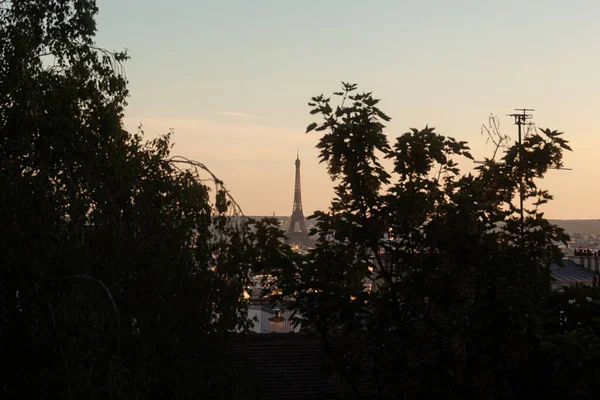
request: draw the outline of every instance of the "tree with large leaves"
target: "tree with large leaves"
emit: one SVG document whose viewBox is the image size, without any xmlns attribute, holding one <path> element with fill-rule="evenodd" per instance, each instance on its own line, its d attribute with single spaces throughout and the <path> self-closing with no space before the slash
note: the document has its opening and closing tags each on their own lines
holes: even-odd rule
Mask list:
<svg viewBox="0 0 600 400">
<path fill-rule="evenodd" d="M 507 147 L 499 159 L 488 159 L 471 173 L 461 173 L 457 162 L 472 159 L 467 143 L 437 133 L 434 128 L 412 129 L 389 144 L 383 124 L 391 119 L 377 107 L 379 102 L 371 93 L 357 93 L 355 84 L 343 84 L 343 91 L 333 94 L 341 100 L 337 105 L 323 95 L 311 99 L 312 114 L 322 115 L 323 121 L 309 125 L 307 131 L 320 131 L 319 154 L 335 184 L 335 196 L 328 211 L 316 211 L 318 243 L 303 265 L 288 274 L 297 278 L 279 282 L 285 295 L 295 296 L 296 320 L 306 329 L 315 329 L 323 335 L 337 375 L 346 383 L 349 393 L 395 398 L 513 398 L 535 388 L 525 374 L 542 330 L 542 308 L 550 292 L 548 265 L 563 258 L 557 243 L 568 239 L 562 230 L 546 221 L 540 208 L 552 195 L 536 186 L 550 167 L 561 165 L 563 151 L 570 149 L 560 132 L 544 129 L 527 136 L 524 141 Z M 524 196 L 524 219 L 520 218 L 519 193 Z M 379 160 L 388 159 L 394 168 L 388 172 Z"/>
<path fill-rule="evenodd" d="M 236 379 L 219 350 L 233 332 L 248 332 L 247 306 L 241 298 L 252 268 L 270 264 L 269 257 L 286 258 L 272 221 L 263 221 L 254 228 L 217 178 L 202 164 L 171 156 L 170 133 L 146 143 L 141 131 L 133 135 L 123 128 L 122 120 L 128 93 L 122 63 L 129 57 L 123 52 L 108 52 L 94 43 L 96 2 L 92 0 L 4 0 L 0 2 L 0 222 L 0 358 L 4 367 L 0 385 L 1 398 L 196 398 L 204 396 L 234 397 Z"/>
</svg>

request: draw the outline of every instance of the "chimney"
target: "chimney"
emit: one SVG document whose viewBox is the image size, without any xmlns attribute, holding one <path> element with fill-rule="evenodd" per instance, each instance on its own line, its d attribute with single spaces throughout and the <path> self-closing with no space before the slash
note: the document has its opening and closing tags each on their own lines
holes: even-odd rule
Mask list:
<svg viewBox="0 0 600 400">
<path fill-rule="evenodd" d="M 269 318 L 270 324 L 270 332 L 281 333 L 285 332 L 285 318 L 281 316 L 281 310 L 279 307 L 275 306 L 273 309 L 275 315 L 271 318 Z"/>
</svg>

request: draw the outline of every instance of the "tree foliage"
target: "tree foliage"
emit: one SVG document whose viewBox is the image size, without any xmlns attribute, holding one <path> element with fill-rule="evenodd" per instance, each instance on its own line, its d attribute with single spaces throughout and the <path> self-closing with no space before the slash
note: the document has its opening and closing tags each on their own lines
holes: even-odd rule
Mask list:
<svg viewBox="0 0 600 400">
<path fill-rule="evenodd" d="M 200 395 L 230 397 L 236 395 L 231 384 L 235 379 L 220 351 L 233 332 L 248 332 L 247 306 L 241 298 L 252 268 L 279 254 L 279 243 L 271 238 L 273 221 L 260 222 L 258 229 L 243 215 L 220 181 L 202 164 L 171 156 L 171 133 L 146 142 L 142 131 L 132 134 L 123 129 L 122 120 L 128 94 L 122 63 L 128 58 L 126 52 L 109 52 L 94 45 L 96 3 L 92 0 L 0 1 L 0 281 L 0 358 L 5 366 L 0 385 L 0 398 L 196 398 Z"/>
<path fill-rule="evenodd" d="M 469 173 L 460 172 L 459 163 L 472 159 L 467 143 L 439 134 L 431 127 L 412 129 L 389 143 L 383 127 L 390 118 L 378 108 L 379 101 L 369 93 L 357 93 L 356 85 L 343 83 L 343 90 L 333 95 L 340 99 L 338 106 L 321 94 L 310 101 L 311 113 L 323 116 L 322 122 L 309 124 L 307 131 L 322 132 L 317 147 L 335 185 L 335 196 L 328 211 L 316 211 L 318 244 L 305 261 L 294 269 L 297 278 L 279 282 L 286 295 L 295 297 L 296 320 L 304 328 L 318 330 L 325 338 L 338 375 L 344 379 L 351 394 L 367 393 L 384 398 L 513 398 L 537 392 L 545 370 L 540 367 L 541 337 L 547 334 L 545 311 L 550 294 L 550 276 L 546 265 L 561 262 L 562 254 L 557 244 L 568 239 L 562 229 L 549 223 L 539 208 L 553 197 L 537 186 L 550 167 L 562 165 L 563 150 L 571 150 L 560 132 L 542 128 L 504 150 L 499 159 L 489 159 Z M 519 193 L 524 197 L 524 219 L 520 218 Z M 387 158 L 393 165 L 391 172 L 384 168 L 380 161 Z M 547 339 L 546 348 L 562 338 L 553 335 Z"/>
<path fill-rule="evenodd" d="M 548 387 L 548 394 L 565 398 L 580 399 L 595 398 L 600 395 L 600 390 L 597 383 L 600 378 L 600 370 L 598 366 L 600 361 L 600 290 L 596 287 L 577 286 L 568 288 L 555 293 L 549 297 L 545 310 L 544 319 L 544 333 L 541 339 L 540 367 L 546 369 L 547 382 L 553 382 Z"/>
</svg>

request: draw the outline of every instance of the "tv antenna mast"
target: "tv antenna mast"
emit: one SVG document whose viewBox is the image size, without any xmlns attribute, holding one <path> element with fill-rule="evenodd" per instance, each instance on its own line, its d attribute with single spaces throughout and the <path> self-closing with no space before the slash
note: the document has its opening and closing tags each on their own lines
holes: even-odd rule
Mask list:
<svg viewBox="0 0 600 400">
<path fill-rule="evenodd" d="M 514 123 L 518 128 L 518 135 L 519 155 L 519 162 L 523 161 L 521 153 L 522 149 L 523 131 L 523 126 L 531 127 L 536 125 L 532 121 L 534 109 L 520 108 L 522 109 L 514 109 L 515 113 L 509 114 L 507 115 L 514 118 Z M 524 200 L 524 192 L 523 181 L 521 178 L 519 190 L 520 212 L 521 225 L 524 221 L 524 208 L 523 204 Z M 555 167 L 549 167 L 549 169 L 562 170 L 571 170 L 571 168 Z M 474 161 L 478 164 L 486 164 L 482 161 Z"/>
</svg>

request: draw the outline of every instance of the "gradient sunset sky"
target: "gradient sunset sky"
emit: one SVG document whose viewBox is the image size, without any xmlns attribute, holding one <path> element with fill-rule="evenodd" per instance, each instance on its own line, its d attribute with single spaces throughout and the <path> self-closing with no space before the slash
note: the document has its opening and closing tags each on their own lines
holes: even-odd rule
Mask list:
<svg viewBox="0 0 600 400">
<path fill-rule="evenodd" d="M 499 1 L 278 0 L 205 1 L 201 0 L 99 0 L 97 45 L 113 50 L 129 49 L 132 59 L 125 65 L 131 93 L 125 124 L 132 131 L 142 122 L 148 139 L 174 128 L 175 153 L 205 163 L 225 183 L 247 215 L 290 215 L 292 210 L 295 156 L 298 148 L 302 162 L 303 202 L 305 213 L 327 208 L 333 191 L 324 166 L 317 160 L 317 134 L 304 135 L 305 128 L 312 120 L 307 103 L 311 96 L 339 90 L 341 81 L 353 82 L 382 100 L 381 107 L 393 119 L 386 131 L 391 140 L 411 127 L 435 126 L 438 132 L 470 143 L 476 158 L 488 157 L 493 150 L 479 129 L 492 112 L 500 117 L 502 131 L 516 137 L 516 129 L 507 115 L 515 108 L 535 108 L 536 125 L 564 131 L 575 152 L 566 155 L 565 164 L 573 171 L 551 171 L 542 186 L 554 193 L 556 199 L 544 209 L 548 218 L 600 218 L 598 199 L 600 195 L 600 78 L 600 2 L 591 0 Z M 471 168 L 473 163 L 462 161 L 461 166 Z"/>
</svg>

